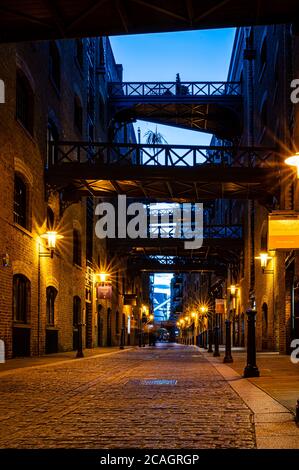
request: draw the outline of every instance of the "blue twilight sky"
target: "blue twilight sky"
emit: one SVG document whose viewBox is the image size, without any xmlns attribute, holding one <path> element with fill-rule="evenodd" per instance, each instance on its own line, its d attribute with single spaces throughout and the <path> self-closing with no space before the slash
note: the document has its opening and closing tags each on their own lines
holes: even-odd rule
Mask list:
<svg viewBox="0 0 299 470">
<path fill-rule="evenodd" d="M 175 81 L 176 74 L 180 73 L 181 81 L 219 81 L 226 80 L 234 37 L 235 28 L 225 29 L 170 33 L 138 35 L 118 36 L 110 38 L 115 57 L 117 63 L 123 64 L 124 72 L 124 81 Z M 185 130 L 173 127 L 158 125 L 158 131 L 162 133 L 169 144 L 209 145 L 211 136 L 200 132 Z M 156 124 L 139 121 L 135 126 L 141 128 L 142 141 L 145 142 L 144 133 L 149 129 L 155 130 Z"/>
<path fill-rule="evenodd" d="M 175 81 L 178 72 L 182 81 L 226 81 L 235 32 L 235 29 L 221 29 L 219 30 L 195 31 L 187 32 L 140 35 L 110 37 L 117 64 L 122 63 L 124 71 L 124 81 Z M 211 135 L 158 124 L 158 130 L 164 137 L 169 144 L 196 145 L 210 145 Z M 155 291 L 170 294 L 170 281 L 173 274 L 155 274 Z M 148 129 L 155 130 L 156 124 L 139 121 L 135 125 L 135 131 L 140 126 L 142 142 L 145 142 L 144 134 Z"/>
</svg>

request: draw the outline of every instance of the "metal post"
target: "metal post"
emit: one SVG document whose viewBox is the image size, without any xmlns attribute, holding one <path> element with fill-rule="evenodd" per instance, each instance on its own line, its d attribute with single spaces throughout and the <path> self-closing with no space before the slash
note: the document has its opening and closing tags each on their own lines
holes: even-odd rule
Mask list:
<svg viewBox="0 0 299 470">
<path fill-rule="evenodd" d="M 225 340 L 225 356 L 223 362 L 226 363 L 231 363 L 234 361 L 233 360 L 231 352 L 231 322 L 228 318 L 227 320 L 225 320 L 226 333 Z"/>
<path fill-rule="evenodd" d="M 83 346 L 82 329 L 83 325 L 81 321 L 78 324 L 78 348 L 76 356 L 76 358 L 82 358 L 84 357 L 83 350 Z"/>
<path fill-rule="evenodd" d="M 251 308 L 246 311 L 247 317 L 248 328 L 247 345 L 247 364 L 244 370 L 244 374 L 243 375 L 245 378 L 250 377 L 259 377 L 260 373 L 258 368 L 256 364 L 256 338 L 255 333 L 256 317 L 257 311 Z"/>
<path fill-rule="evenodd" d="M 123 324 L 122 326 L 121 332 L 120 345 L 120 349 L 123 350 L 125 346 L 125 329 Z"/>
<path fill-rule="evenodd" d="M 208 349 L 208 330 L 205 330 L 204 335 L 204 349 Z"/>
<path fill-rule="evenodd" d="M 210 328 L 207 333 L 208 335 L 208 350 L 207 352 L 209 353 L 213 353 L 213 346 L 212 348 L 213 342 L 213 331 L 211 326 L 210 324 Z"/>
<path fill-rule="evenodd" d="M 214 328 L 214 346 L 215 348 L 213 356 L 215 357 L 219 357 L 220 356 L 219 347 L 219 327 L 216 325 Z"/>
</svg>

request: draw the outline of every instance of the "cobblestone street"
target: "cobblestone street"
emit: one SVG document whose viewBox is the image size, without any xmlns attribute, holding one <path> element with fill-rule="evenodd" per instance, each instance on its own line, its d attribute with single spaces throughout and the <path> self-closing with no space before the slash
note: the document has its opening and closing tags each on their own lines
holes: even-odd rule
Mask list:
<svg viewBox="0 0 299 470">
<path fill-rule="evenodd" d="M 73 360 L 59 364 L 5 372 L 1 377 L 0 390 L 1 395 L 0 410 L 1 421 L 0 440 L 1 448 L 190 448 L 255 448 L 255 437 L 251 411 L 212 365 L 193 347 L 167 344 L 140 350 L 136 349 L 101 357 L 92 357 L 77 361 Z"/>
</svg>

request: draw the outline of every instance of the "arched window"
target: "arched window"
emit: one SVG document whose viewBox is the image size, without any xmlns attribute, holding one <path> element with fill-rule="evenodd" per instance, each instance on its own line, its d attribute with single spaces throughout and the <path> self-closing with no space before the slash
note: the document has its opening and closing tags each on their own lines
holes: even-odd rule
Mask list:
<svg viewBox="0 0 299 470">
<path fill-rule="evenodd" d="M 48 206 L 47 209 L 47 230 L 52 231 L 53 231 L 55 224 L 55 218 L 53 210 Z"/>
<path fill-rule="evenodd" d="M 14 275 L 13 280 L 13 318 L 15 322 L 24 323 L 28 323 L 29 318 L 30 306 L 30 281 L 23 275 Z"/>
<path fill-rule="evenodd" d="M 73 327 L 77 327 L 78 325 L 81 321 L 81 300 L 79 296 L 75 296 L 73 299 Z"/>
<path fill-rule="evenodd" d="M 58 91 L 60 91 L 61 79 L 61 65 L 60 54 L 57 46 L 55 42 L 51 42 L 49 48 L 49 74 L 52 81 Z"/>
<path fill-rule="evenodd" d="M 83 109 L 80 98 L 76 95 L 75 94 L 74 103 L 74 122 L 75 126 L 80 133 L 82 133 L 83 127 Z"/>
<path fill-rule="evenodd" d="M 76 45 L 75 43 L 76 51 L 76 58 L 80 68 L 83 68 L 84 62 L 84 49 L 83 40 L 81 39 L 76 39 Z"/>
<path fill-rule="evenodd" d="M 27 228 L 28 223 L 27 210 L 28 198 L 26 185 L 22 177 L 16 174 L 14 182 L 14 222 L 23 227 Z"/>
<path fill-rule="evenodd" d="M 21 70 L 18 69 L 16 79 L 16 119 L 33 135 L 34 111 L 34 97 L 32 89 L 28 80 Z"/>
<path fill-rule="evenodd" d="M 55 322 L 55 300 L 58 292 L 57 291 L 53 286 L 49 286 L 46 290 L 46 305 L 47 325 L 49 325 L 54 326 Z"/>
<path fill-rule="evenodd" d="M 76 229 L 74 229 L 73 232 L 73 263 L 79 266 L 81 266 L 81 237 L 80 232 Z"/>
</svg>

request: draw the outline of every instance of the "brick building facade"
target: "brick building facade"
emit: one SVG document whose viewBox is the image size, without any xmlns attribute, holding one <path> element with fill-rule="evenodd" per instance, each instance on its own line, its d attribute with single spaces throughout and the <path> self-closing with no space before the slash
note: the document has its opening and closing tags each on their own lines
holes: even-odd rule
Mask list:
<svg viewBox="0 0 299 470">
<path fill-rule="evenodd" d="M 115 124 L 111 126 L 107 101 L 107 85 L 109 81 L 120 81 L 122 77 L 122 66 L 116 65 L 108 37 L 92 39 L 13 44 L 1 46 L 0 63 L 0 76 L 5 84 L 5 104 L 0 104 L 0 179 L 1 183 L 0 202 L 1 231 L 0 244 L 1 261 L 0 272 L 1 293 L 0 298 L 0 337 L 5 341 L 6 357 L 41 354 L 76 349 L 78 345 L 79 325 L 83 324 L 83 346 L 88 348 L 107 345 L 119 345 L 122 332 L 126 341 L 136 342 L 138 321 L 134 321 L 134 315 L 138 319 L 142 301 L 142 278 L 135 273 L 134 280 L 127 275 L 125 258 L 116 262 L 112 253 L 107 253 L 105 241 L 97 239 L 94 234 L 94 208 L 99 200 L 89 197 L 70 204 L 64 199 L 63 194 L 49 189 L 46 184 L 44 170 L 57 157 L 47 142 L 55 140 L 84 141 L 104 141 L 111 137 L 108 130 L 113 128 L 113 138 L 121 142 L 127 139 L 134 142 L 135 136 L 131 123 L 124 127 Z M 97 297 L 95 273 L 108 268 L 112 285 L 112 298 L 104 300 Z M 65 238 L 58 241 L 53 259 L 41 235 L 53 229 Z M 124 305 L 125 292 L 138 292 L 137 306 Z"/>
<path fill-rule="evenodd" d="M 299 263 L 296 251 L 277 250 L 269 252 L 267 243 L 268 225 L 268 215 L 275 211 L 299 211 L 299 186 L 294 172 L 286 167 L 279 177 L 279 194 L 266 204 L 260 201 L 216 200 L 208 223 L 223 224 L 243 224 L 244 247 L 238 254 L 237 258 L 228 263 L 227 277 L 212 275 L 206 286 L 206 295 L 211 305 L 210 309 L 215 326 L 215 301 L 216 297 L 225 299 L 225 316 L 232 320 L 232 343 L 236 346 L 243 346 L 246 338 L 246 310 L 252 306 L 257 310 L 256 325 L 257 349 L 289 353 L 291 340 L 299 337 L 299 309 L 298 286 Z M 225 142 L 214 137 L 212 143 L 216 145 L 227 144 L 231 145 L 277 147 L 282 164 L 286 155 L 298 150 L 298 106 L 291 101 L 291 82 L 299 75 L 298 52 L 298 37 L 292 25 L 272 25 L 263 27 L 237 28 L 228 77 L 228 81 L 240 81 L 242 86 L 243 104 L 243 132 L 234 142 Z M 195 330 L 190 329 L 188 341 L 196 341 L 196 337 L 209 327 L 200 325 Z M 266 269 L 262 270 L 259 255 L 266 251 L 271 258 L 268 263 Z M 194 284 L 187 281 L 188 291 L 184 297 L 191 299 Z M 223 338 L 223 314 L 219 316 L 218 325 L 222 326 L 221 334 Z M 231 295 L 230 286 L 236 286 L 235 292 Z M 204 285 L 197 274 L 202 290 Z"/>
</svg>

